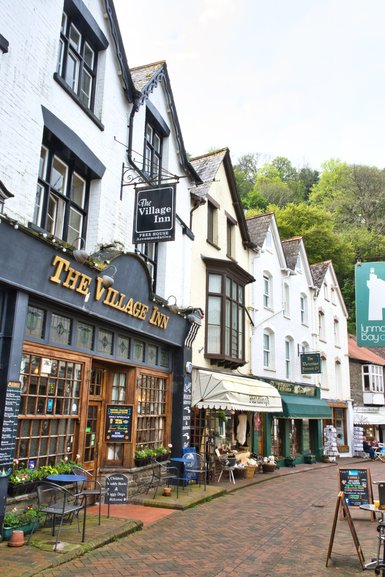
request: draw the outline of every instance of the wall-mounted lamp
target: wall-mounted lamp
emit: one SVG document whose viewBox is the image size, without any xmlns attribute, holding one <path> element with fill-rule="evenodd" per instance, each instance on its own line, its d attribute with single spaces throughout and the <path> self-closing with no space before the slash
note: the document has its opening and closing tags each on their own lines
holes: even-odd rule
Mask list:
<svg viewBox="0 0 385 577">
<path fill-rule="evenodd" d="M 111 268 L 115 269 L 114 270 L 113 274 L 111 276 L 109 275 L 103 274 L 101 278 L 102 285 L 104 288 L 108 288 L 112 286 L 114 283 L 114 275 L 116 274 L 117 270 L 117 268 L 113 265 L 111 265 L 104 270 L 106 271 Z"/>
<path fill-rule="evenodd" d="M 73 252 L 73 256 L 75 259 L 79 264 L 83 264 L 86 262 L 90 255 L 89 254 L 85 249 L 85 240 L 81 237 L 76 237 L 78 238 L 74 239 L 74 243 L 78 240 L 82 241 L 81 245 L 81 247 L 83 242 L 83 248 L 75 249 Z"/>
</svg>

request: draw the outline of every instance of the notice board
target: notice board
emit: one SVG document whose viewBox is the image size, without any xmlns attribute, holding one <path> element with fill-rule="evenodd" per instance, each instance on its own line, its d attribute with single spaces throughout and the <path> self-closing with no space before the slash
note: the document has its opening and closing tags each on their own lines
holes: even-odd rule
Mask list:
<svg viewBox="0 0 385 577">
<path fill-rule="evenodd" d="M 106 477 L 106 502 L 109 504 L 120 504 L 128 502 L 128 477 L 123 474 L 114 474 Z"/>
<path fill-rule="evenodd" d="M 372 484 L 370 474 L 370 469 L 366 468 L 339 468 L 339 477 L 340 491 L 344 492 L 346 504 L 349 506 L 356 506 L 358 507 L 363 504 L 373 503 Z"/>
<path fill-rule="evenodd" d="M 133 405 L 107 405 L 106 411 L 105 434 L 105 440 L 109 442 L 116 442 L 118 443 L 131 441 L 132 417 L 132 413 Z"/>
</svg>

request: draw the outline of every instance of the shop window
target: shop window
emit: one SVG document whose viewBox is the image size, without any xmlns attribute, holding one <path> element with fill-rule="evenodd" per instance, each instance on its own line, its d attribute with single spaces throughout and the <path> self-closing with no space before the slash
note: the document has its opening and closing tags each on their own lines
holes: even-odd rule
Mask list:
<svg viewBox="0 0 385 577">
<path fill-rule="evenodd" d="M 147 359 L 148 363 L 153 364 L 151 365 L 156 365 L 158 361 L 158 349 L 156 346 L 152 345 L 148 345 L 147 348 Z"/>
<path fill-rule="evenodd" d="M 98 332 L 97 350 L 101 353 L 105 353 L 111 355 L 113 351 L 113 333 L 105 330 L 99 329 Z"/>
<path fill-rule="evenodd" d="M 137 385 L 137 427 L 136 446 L 142 445 L 150 448 L 153 447 L 165 446 L 168 433 L 169 425 L 167 417 L 167 405 L 169 401 L 169 382 L 166 378 L 144 373 L 138 374 Z"/>
<path fill-rule="evenodd" d="M 77 324 L 77 344 L 82 348 L 88 350 L 93 350 L 94 342 L 94 327 L 88 324 L 79 321 Z"/>
<path fill-rule="evenodd" d="M 50 340 L 56 344 L 69 345 L 71 341 L 71 330 L 72 326 L 71 319 L 63 316 L 52 313 L 51 317 L 50 330 Z"/>
<path fill-rule="evenodd" d="M 41 152 L 34 212 L 34 223 L 55 237 L 66 241 L 73 246 L 80 247 L 80 237 L 85 237 L 85 227 L 90 179 L 86 175 L 86 169 L 69 149 L 63 151 L 63 145 L 51 138 L 49 142 L 47 137 L 46 144 L 41 147 Z"/>
<path fill-rule="evenodd" d="M 271 454 L 277 457 L 283 456 L 283 450 L 284 428 L 284 419 L 279 419 L 274 417 L 271 422 L 271 429 L 270 433 L 271 437 Z"/>
<path fill-rule="evenodd" d="M 121 402 L 125 402 L 126 398 L 126 391 L 127 387 L 126 378 L 126 373 L 113 372 L 113 378 L 111 392 L 111 401 L 114 403 Z"/>
<path fill-rule="evenodd" d="M 91 397 L 102 398 L 103 394 L 104 376 L 104 369 L 92 369 L 89 389 L 89 393 Z"/>
<path fill-rule="evenodd" d="M 375 392 L 384 393 L 384 375 L 383 377 L 384 370 L 382 366 L 378 365 L 362 365 L 362 372 L 363 392 Z"/>
<path fill-rule="evenodd" d="M 160 348 L 159 355 L 159 365 L 164 368 L 169 368 L 170 366 L 170 357 L 168 349 Z"/>
<path fill-rule="evenodd" d="M 117 340 L 117 355 L 122 358 L 127 359 L 130 357 L 130 338 L 118 335 Z"/>
<path fill-rule="evenodd" d="M 136 362 L 140 362 L 140 363 L 144 362 L 145 358 L 145 346 L 144 342 L 140 341 L 134 341 L 133 352 L 133 360 Z"/>
<path fill-rule="evenodd" d="M 32 461 L 38 466 L 52 464 L 67 456 L 73 457 L 73 443 L 76 424 L 78 420 L 81 385 L 83 377 L 83 364 L 35 355 L 25 354 L 22 359 L 20 376 L 21 384 L 21 399 L 19 415 L 19 424 L 16 442 L 16 456 L 24 465 Z"/>
<path fill-rule="evenodd" d="M 290 456 L 294 456 L 302 453 L 302 421 L 299 419 L 290 419 L 290 429 L 289 433 L 290 439 Z"/>
<path fill-rule="evenodd" d="M 40 339 L 44 338 L 44 333 L 46 314 L 44 310 L 34 306 L 28 306 L 28 309 L 26 321 L 25 337 L 32 337 Z"/>
</svg>

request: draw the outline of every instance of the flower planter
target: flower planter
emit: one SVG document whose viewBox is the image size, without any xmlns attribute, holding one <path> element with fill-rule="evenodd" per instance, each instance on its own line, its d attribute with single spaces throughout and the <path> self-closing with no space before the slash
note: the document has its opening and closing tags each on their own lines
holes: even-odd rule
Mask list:
<svg viewBox="0 0 385 577">
<path fill-rule="evenodd" d="M 135 458 L 135 466 L 137 467 L 141 467 L 147 465 L 149 465 L 151 462 L 151 458 L 149 457 L 144 457 L 146 458 L 139 459 Z"/>
<path fill-rule="evenodd" d="M 245 471 L 244 478 L 249 479 L 253 478 L 255 473 L 256 467 L 257 466 L 252 466 L 248 465 L 245 467 Z"/>
<path fill-rule="evenodd" d="M 29 534 L 34 530 L 38 529 L 40 525 L 41 524 L 37 521 L 33 522 L 35 523 L 31 523 L 17 527 L 3 527 L 3 529 L 2 536 L 3 540 L 9 540 L 15 530 L 24 532 L 24 534 Z"/>
<path fill-rule="evenodd" d="M 8 495 L 11 497 L 19 496 L 33 492 L 35 489 L 35 481 L 27 481 L 26 483 L 14 484 L 8 484 Z"/>
<path fill-rule="evenodd" d="M 285 465 L 289 467 L 295 467 L 295 457 L 286 457 L 285 460 Z"/>
<path fill-rule="evenodd" d="M 262 465 L 263 473 L 271 473 L 275 471 L 276 465 L 272 463 L 263 463 Z"/>
<path fill-rule="evenodd" d="M 304 463 L 308 464 L 312 464 L 316 463 L 316 457 L 313 455 L 305 455 L 304 458 Z"/>
</svg>

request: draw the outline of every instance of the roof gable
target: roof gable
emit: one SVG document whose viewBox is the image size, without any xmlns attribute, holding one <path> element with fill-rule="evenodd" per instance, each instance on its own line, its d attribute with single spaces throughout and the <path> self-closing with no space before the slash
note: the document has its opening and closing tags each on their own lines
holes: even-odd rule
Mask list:
<svg viewBox="0 0 385 577">
<path fill-rule="evenodd" d="M 286 269 L 287 265 L 280 238 L 279 233 L 274 214 L 272 213 L 267 213 L 246 219 L 248 229 L 251 241 L 255 247 L 262 251 L 269 229 L 272 235 L 272 239 L 279 262 L 279 264 L 282 269 Z"/>
</svg>

